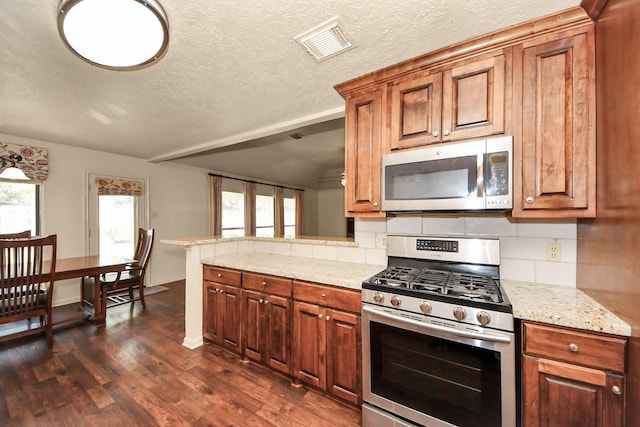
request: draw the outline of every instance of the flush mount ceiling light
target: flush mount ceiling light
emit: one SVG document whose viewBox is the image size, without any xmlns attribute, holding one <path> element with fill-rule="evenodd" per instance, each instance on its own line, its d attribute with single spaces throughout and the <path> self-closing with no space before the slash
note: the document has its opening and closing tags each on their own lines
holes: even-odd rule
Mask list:
<svg viewBox="0 0 640 427">
<path fill-rule="evenodd" d="M 62 0 L 59 7 L 57 23 L 60 36 L 69 49 L 83 60 L 100 67 L 116 70 L 133 70 L 148 66 L 159 60 L 165 53 L 168 47 L 169 37 L 167 16 L 158 2 L 154 0 Z"/>
<path fill-rule="evenodd" d="M 357 42 L 351 39 L 344 29 L 344 25 L 338 17 L 335 17 L 306 32 L 295 37 L 295 39 L 318 63 L 358 46 Z"/>
</svg>

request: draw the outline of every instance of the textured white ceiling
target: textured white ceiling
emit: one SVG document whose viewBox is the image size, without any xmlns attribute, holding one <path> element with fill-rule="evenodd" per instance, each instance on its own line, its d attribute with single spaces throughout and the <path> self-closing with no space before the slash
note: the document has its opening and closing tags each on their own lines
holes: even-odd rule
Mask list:
<svg viewBox="0 0 640 427">
<path fill-rule="evenodd" d="M 0 133 L 122 154 L 145 159 L 165 160 L 282 132 L 284 141 L 289 130 L 342 116 L 344 103 L 332 85 L 430 51 L 520 22 L 579 5 L 580 0 L 373 0 L 369 1 L 343 0 L 160 0 L 169 18 L 171 40 L 168 54 L 155 66 L 132 72 L 117 72 L 90 66 L 67 51 L 57 34 L 56 19 L 59 0 L 1 0 L 0 5 Z M 336 15 L 340 16 L 350 35 L 360 44 L 357 48 L 318 64 L 294 41 L 294 37 Z M 305 183 L 280 181 L 285 180 L 304 181 L 304 177 L 275 176 L 244 164 L 226 172 L 298 186 L 307 186 L 312 181 L 307 175 Z M 198 166 L 214 169 L 213 156 L 209 154 L 186 161 Z"/>
</svg>

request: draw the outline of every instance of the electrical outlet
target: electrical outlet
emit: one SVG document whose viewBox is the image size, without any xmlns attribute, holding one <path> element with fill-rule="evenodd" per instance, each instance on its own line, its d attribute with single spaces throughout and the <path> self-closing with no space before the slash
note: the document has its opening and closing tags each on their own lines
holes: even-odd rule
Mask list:
<svg viewBox="0 0 640 427">
<path fill-rule="evenodd" d="M 561 261 L 561 247 L 560 243 L 547 243 L 547 261 L 557 262 Z"/>
</svg>

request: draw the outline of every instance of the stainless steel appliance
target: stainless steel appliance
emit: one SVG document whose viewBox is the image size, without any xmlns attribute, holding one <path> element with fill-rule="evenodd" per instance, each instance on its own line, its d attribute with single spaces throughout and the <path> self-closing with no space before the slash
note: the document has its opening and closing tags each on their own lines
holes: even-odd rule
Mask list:
<svg viewBox="0 0 640 427">
<path fill-rule="evenodd" d="M 508 210 L 512 208 L 512 172 L 512 136 L 503 137 L 449 144 L 439 144 L 415 150 L 405 150 L 383 155 L 382 206 L 383 211 L 452 211 L 475 210 Z"/>
<path fill-rule="evenodd" d="M 499 241 L 495 239 L 480 239 L 389 235 L 387 239 L 388 268 L 362 283 L 363 371 L 363 427 L 409 426 L 422 425 L 431 427 L 452 426 L 512 427 L 516 425 L 515 343 L 514 324 L 511 305 L 500 287 L 499 272 Z"/>
</svg>

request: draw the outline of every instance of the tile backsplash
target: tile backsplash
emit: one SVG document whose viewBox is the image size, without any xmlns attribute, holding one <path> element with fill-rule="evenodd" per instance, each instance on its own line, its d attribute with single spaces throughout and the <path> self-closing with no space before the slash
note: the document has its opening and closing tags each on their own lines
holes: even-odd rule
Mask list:
<svg viewBox="0 0 640 427">
<path fill-rule="evenodd" d="M 501 278 L 511 280 L 550 284 L 572 287 L 576 287 L 576 254 L 577 232 L 576 220 L 527 220 L 510 218 L 499 215 L 447 216 L 401 216 L 384 219 L 355 219 L 355 238 L 360 248 L 364 248 L 368 264 L 379 264 L 385 257 L 381 254 L 385 247 L 387 234 L 413 234 L 447 236 L 486 237 L 495 237 L 500 239 L 501 260 Z M 559 262 L 547 261 L 547 243 L 560 243 L 561 255 Z"/>
</svg>

